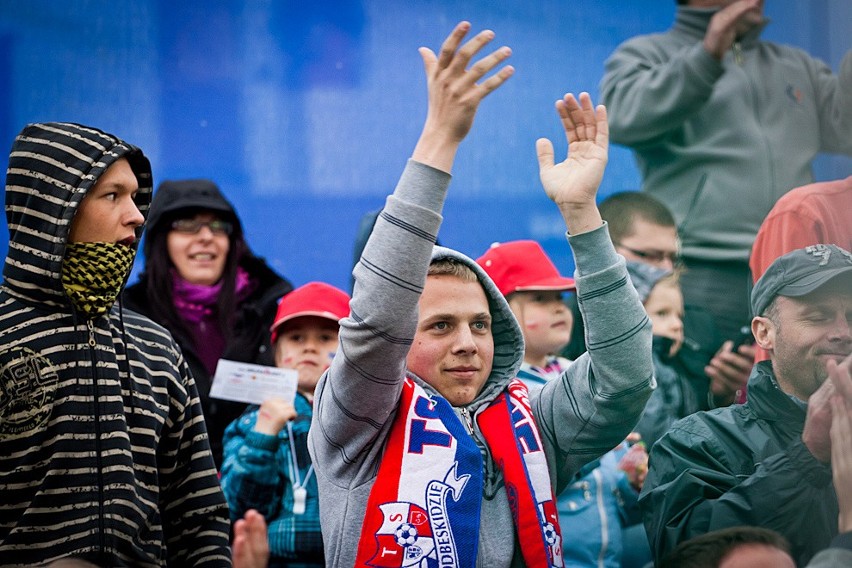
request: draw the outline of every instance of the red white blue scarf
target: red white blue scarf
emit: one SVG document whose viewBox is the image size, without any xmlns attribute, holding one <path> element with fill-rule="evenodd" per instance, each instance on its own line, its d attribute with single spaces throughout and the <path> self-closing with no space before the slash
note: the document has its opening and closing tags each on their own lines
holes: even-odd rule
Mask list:
<svg viewBox="0 0 852 568">
<path fill-rule="evenodd" d="M 355 567 L 441 567 L 473 568 L 476 564 L 483 481 L 482 454 L 449 403 L 440 396 L 431 396 L 411 379 L 405 379 L 399 411 L 394 421 L 377 476 L 369 497 Z M 531 568 L 563 567 L 560 528 L 545 455 L 529 404 L 525 385 L 514 379 L 506 391 L 475 418 L 494 459 L 501 468 L 518 538 L 526 565 Z"/>
</svg>

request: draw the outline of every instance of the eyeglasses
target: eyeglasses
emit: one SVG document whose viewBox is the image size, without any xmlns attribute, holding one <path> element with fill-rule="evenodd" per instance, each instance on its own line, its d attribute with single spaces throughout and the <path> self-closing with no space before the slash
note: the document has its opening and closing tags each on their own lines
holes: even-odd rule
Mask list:
<svg viewBox="0 0 852 568">
<path fill-rule="evenodd" d="M 643 251 L 624 246 L 623 244 L 616 245 L 647 262 L 656 263 L 660 263 L 667 260 L 673 264 L 671 265 L 677 265 L 680 261 L 680 255 L 675 252 L 667 252 L 655 250 L 647 251 Z"/>
<path fill-rule="evenodd" d="M 181 233 L 190 234 L 197 234 L 203 227 L 207 227 L 214 235 L 231 235 L 233 231 L 233 223 L 217 219 L 209 221 L 204 221 L 197 219 L 177 219 L 170 224 L 172 229 Z"/>
</svg>

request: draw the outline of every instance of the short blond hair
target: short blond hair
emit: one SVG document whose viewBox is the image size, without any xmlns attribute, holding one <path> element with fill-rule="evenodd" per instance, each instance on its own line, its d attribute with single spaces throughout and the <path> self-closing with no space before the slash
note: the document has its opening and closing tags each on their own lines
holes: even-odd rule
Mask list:
<svg viewBox="0 0 852 568">
<path fill-rule="evenodd" d="M 432 261 L 427 272 L 427 276 L 452 276 L 466 282 L 479 282 L 478 277 L 471 267 L 456 259 L 450 258 L 444 258 Z"/>
</svg>

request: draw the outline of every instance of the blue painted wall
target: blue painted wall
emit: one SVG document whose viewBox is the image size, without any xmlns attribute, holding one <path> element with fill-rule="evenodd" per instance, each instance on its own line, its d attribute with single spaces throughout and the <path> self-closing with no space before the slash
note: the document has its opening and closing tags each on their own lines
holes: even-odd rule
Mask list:
<svg viewBox="0 0 852 568">
<path fill-rule="evenodd" d="M 513 46 L 516 77 L 485 101 L 457 160 L 440 241 L 476 257 L 494 240 L 537 238 L 566 273 L 572 268 L 560 218 L 539 187 L 533 141 L 541 135 L 555 139 L 558 153 L 566 151 L 552 103 L 566 91 L 589 90 L 595 99 L 605 59 L 619 43 L 634 35 L 666 30 L 672 22 L 675 2 L 658 0 L 538 0 L 533 2 L 481 0 L 283 2 L 272 0 L 138 0 L 130 3 L 105 0 L 0 0 L 0 155 L 5 156 L 16 133 L 28 122 L 47 120 L 75 121 L 100 127 L 142 147 L 153 163 L 155 180 L 208 176 L 219 184 L 240 211 L 251 246 L 297 285 L 317 278 L 348 289 L 355 229 L 362 213 L 381 206 L 410 153 L 425 115 L 425 83 L 417 48 L 424 44 L 436 49 L 457 20 L 469 19 L 477 30 L 488 27 L 497 31 L 496 43 Z M 800 46 L 836 68 L 849 45 L 848 22 L 852 21 L 852 3 L 847 0 L 767 0 L 766 13 L 772 20 L 763 37 Z M 640 180 L 628 150 L 614 146 L 600 196 L 637 187 Z M 816 164 L 817 179 L 843 178 L 852 172 L 849 158 L 823 157 Z M 0 254 L 5 255 L 7 239 L 4 226 L 0 235 Z"/>
</svg>

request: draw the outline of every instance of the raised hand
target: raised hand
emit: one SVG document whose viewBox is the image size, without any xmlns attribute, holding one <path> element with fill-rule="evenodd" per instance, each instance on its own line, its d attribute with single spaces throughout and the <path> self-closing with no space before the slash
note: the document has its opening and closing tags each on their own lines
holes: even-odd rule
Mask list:
<svg viewBox="0 0 852 568">
<path fill-rule="evenodd" d="M 457 148 L 469 131 L 480 102 L 489 94 L 505 82 L 514 72 L 513 67 L 507 65 L 485 80 L 478 82 L 488 73 L 511 55 L 510 48 L 503 46 L 467 67 L 475 55 L 494 38 L 494 31 L 484 30 L 459 47 L 470 29 L 470 22 L 460 22 L 445 40 L 438 55 L 428 48 L 420 47 L 419 52 L 423 60 L 427 80 L 429 105 L 426 121 L 412 158 L 418 161 L 447 172 L 451 170 Z"/>
<path fill-rule="evenodd" d="M 556 109 L 565 131 L 568 142 L 568 156 L 562 163 L 555 164 L 553 144 L 546 138 L 537 139 L 536 146 L 540 171 L 540 178 L 546 193 L 559 207 L 569 231 L 573 234 L 584 232 L 598 227 L 603 223 L 594 201 L 608 160 L 608 142 L 609 136 L 606 110 L 603 105 L 593 106 L 589 93 L 580 93 L 579 101 L 570 93 L 556 103 Z"/>
<path fill-rule="evenodd" d="M 722 60 L 727 50 L 731 48 L 738 34 L 755 25 L 763 18 L 760 9 L 760 0 L 738 0 L 726 6 L 714 14 L 707 29 L 703 43 L 705 50 L 718 60 Z"/>
</svg>

